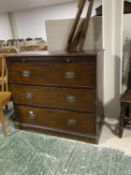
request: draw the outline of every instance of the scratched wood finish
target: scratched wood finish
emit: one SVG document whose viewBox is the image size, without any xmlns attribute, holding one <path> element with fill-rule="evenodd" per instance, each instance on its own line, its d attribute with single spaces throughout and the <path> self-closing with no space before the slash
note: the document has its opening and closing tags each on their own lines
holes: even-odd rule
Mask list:
<svg viewBox="0 0 131 175">
<path fill-rule="evenodd" d="M 9 68 L 9 73 L 10 71 L 9 78 L 9 82 L 12 83 L 23 83 L 28 84 L 47 85 L 56 84 L 56 85 L 75 86 L 84 86 L 95 87 L 96 85 L 96 71 L 95 73 L 96 68 L 96 64 L 97 63 L 93 62 L 85 63 L 72 63 L 64 64 L 60 63 L 56 64 L 39 64 L 37 63 L 33 64 L 27 63 L 19 64 L 15 63 L 10 65 Z M 25 77 L 22 75 L 24 71 L 28 71 L 30 75 L 28 76 L 30 77 Z M 69 77 L 68 74 L 72 74 L 72 77 Z"/>
<path fill-rule="evenodd" d="M 97 142 L 101 132 L 103 116 L 103 108 L 102 101 L 103 97 L 102 93 L 103 89 L 103 66 L 102 59 L 98 59 L 96 52 L 91 52 L 87 53 L 56 54 L 52 55 L 48 54 L 41 55 L 35 53 L 35 55 L 28 54 L 23 56 L 23 54 L 13 55 L 6 58 L 9 74 L 9 79 L 10 87 L 12 92 L 13 100 L 15 108 L 15 124 L 16 128 L 38 132 L 48 133 L 50 134 L 77 139 L 90 142 L 95 143 Z M 24 72 L 25 77 L 23 77 L 23 70 Z"/>
<path fill-rule="evenodd" d="M 46 109 L 32 107 L 20 106 L 16 106 L 16 112 L 19 116 L 19 117 L 18 121 L 21 123 L 33 125 L 37 126 L 38 125 L 40 126 L 52 128 L 52 129 L 55 128 L 59 129 L 72 131 L 80 133 L 82 132 L 87 133 L 87 132 L 94 133 L 96 132 L 96 128 L 94 124 L 96 122 L 96 118 L 95 115 L 86 113 L 81 113 L 66 111 L 62 110 L 58 110 Z M 30 118 L 29 113 L 30 111 L 34 113 L 35 114 L 35 118 Z M 76 123 L 71 123 L 69 122 L 73 120 Z"/>
<path fill-rule="evenodd" d="M 26 86 L 11 85 L 12 95 L 13 93 L 13 99 L 15 103 L 20 104 L 33 105 L 46 107 L 57 108 L 69 109 L 79 111 L 93 112 L 95 111 L 96 93 L 94 90 L 82 89 L 61 88 L 50 87 Z"/>
</svg>

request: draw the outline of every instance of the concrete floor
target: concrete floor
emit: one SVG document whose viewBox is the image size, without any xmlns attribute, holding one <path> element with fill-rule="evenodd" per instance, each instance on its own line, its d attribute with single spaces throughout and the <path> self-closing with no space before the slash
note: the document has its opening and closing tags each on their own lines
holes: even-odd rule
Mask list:
<svg viewBox="0 0 131 175">
<path fill-rule="evenodd" d="M 102 130 L 101 136 L 99 142 L 99 146 L 103 147 L 107 147 L 121 150 L 122 151 L 126 154 L 131 156 L 131 129 L 124 129 L 123 137 L 121 138 L 120 139 L 116 133 L 116 128 L 118 124 L 118 121 L 115 119 L 105 119 L 105 123 Z"/>
</svg>

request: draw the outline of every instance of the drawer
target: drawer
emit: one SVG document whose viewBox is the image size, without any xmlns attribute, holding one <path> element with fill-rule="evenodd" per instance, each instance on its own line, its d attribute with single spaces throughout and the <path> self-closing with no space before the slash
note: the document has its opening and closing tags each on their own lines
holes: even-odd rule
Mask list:
<svg viewBox="0 0 131 175">
<path fill-rule="evenodd" d="M 37 64 L 21 63 L 15 63 L 11 64 L 8 66 L 9 72 L 9 82 L 12 83 L 23 83 L 27 84 L 46 85 L 60 85 L 69 86 L 84 86 L 95 87 L 96 85 L 96 65 L 95 61 L 90 61 L 86 63 L 85 62 L 83 63 L 63 63 L 45 64 L 40 63 L 42 64 L 35 63 Z"/>
<path fill-rule="evenodd" d="M 49 87 L 29 86 L 25 86 L 15 85 L 11 85 L 11 89 L 14 102 L 18 104 L 32 105 L 39 106 L 55 108 L 66 109 L 74 110 L 78 111 L 93 112 L 95 111 L 95 107 L 96 95 L 95 90 L 81 89 L 73 88 L 75 89 L 69 88 L 57 88 Z"/>
<path fill-rule="evenodd" d="M 51 110 L 47 109 L 30 107 L 20 106 L 16 106 L 17 121 L 21 123 L 30 125 L 34 125 L 34 127 L 40 126 L 57 129 L 64 130 L 73 131 L 71 132 L 88 133 L 86 132 L 94 133 L 96 130 L 96 119 L 95 115 L 86 113 L 82 113 L 72 112 L 61 110 Z"/>
</svg>

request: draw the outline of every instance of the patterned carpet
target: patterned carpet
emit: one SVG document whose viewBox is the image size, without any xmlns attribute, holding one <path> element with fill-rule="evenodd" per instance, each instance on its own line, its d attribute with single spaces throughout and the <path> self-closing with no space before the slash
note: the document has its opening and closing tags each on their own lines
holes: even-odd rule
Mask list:
<svg viewBox="0 0 131 175">
<path fill-rule="evenodd" d="M 131 175 L 131 157 L 126 156 L 123 152 L 111 149 L 103 148 L 89 144 L 56 137 L 48 136 L 41 134 L 34 133 L 22 131 L 15 131 L 11 122 L 9 124 L 9 134 L 5 139 L 1 133 L 0 138 L 0 175 Z"/>
</svg>

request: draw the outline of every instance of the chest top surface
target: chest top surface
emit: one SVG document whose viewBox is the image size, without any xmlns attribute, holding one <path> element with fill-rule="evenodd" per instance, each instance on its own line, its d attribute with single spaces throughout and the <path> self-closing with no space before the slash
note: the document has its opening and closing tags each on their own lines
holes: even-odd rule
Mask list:
<svg viewBox="0 0 131 175">
<path fill-rule="evenodd" d="M 88 60 L 89 61 L 95 61 L 97 56 L 97 52 L 89 51 L 87 52 L 75 53 L 59 52 L 55 53 L 57 52 L 50 53 L 46 51 L 41 51 L 39 52 L 22 52 L 15 54 L 13 54 L 6 56 L 6 59 L 7 63 L 13 62 L 17 63 L 18 62 L 22 63 L 21 62 L 25 63 L 30 62 L 47 62 L 51 63 L 62 62 L 68 63 L 73 62 L 83 62 Z"/>
</svg>

